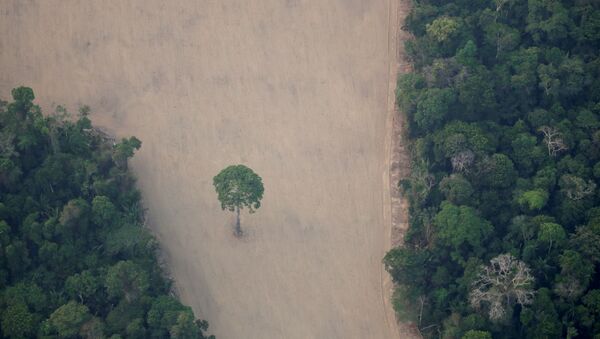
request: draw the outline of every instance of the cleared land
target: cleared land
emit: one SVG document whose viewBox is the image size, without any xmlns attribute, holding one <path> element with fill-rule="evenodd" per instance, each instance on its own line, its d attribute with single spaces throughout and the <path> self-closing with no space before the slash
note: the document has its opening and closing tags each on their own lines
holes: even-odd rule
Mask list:
<svg viewBox="0 0 600 339">
<path fill-rule="evenodd" d="M 388 45 L 389 2 L 385 0 L 242 0 L 208 1 L 162 0 L 116 1 L 0 0 L 0 96 L 7 99 L 10 89 L 19 85 L 32 86 L 46 111 L 59 102 L 74 112 L 81 103 L 92 106 L 94 122 L 119 136 L 137 135 L 144 145 L 132 163 L 149 210 L 149 223 L 161 242 L 180 297 L 211 323 L 211 332 L 222 338 L 396 338 L 397 330 L 383 301 L 381 260 L 389 243 L 389 226 L 383 219 L 384 192 L 382 178 L 387 173 L 386 136 L 389 74 Z M 232 236 L 233 214 L 221 211 L 210 180 L 221 168 L 234 163 L 245 163 L 263 177 L 266 190 L 262 208 L 254 215 L 243 214 L 244 239 Z"/>
</svg>

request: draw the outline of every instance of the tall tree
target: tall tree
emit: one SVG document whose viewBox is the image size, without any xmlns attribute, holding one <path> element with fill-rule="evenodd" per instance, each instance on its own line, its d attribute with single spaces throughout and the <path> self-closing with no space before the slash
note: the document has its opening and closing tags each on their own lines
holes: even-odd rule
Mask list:
<svg viewBox="0 0 600 339">
<path fill-rule="evenodd" d="M 242 233 L 240 222 L 240 209 L 246 207 L 252 213 L 261 206 L 260 202 L 263 196 L 264 188 L 261 177 L 256 174 L 253 170 L 243 165 L 231 165 L 223 170 L 213 178 L 213 184 L 216 190 L 222 209 L 236 212 L 236 222 L 235 229 L 236 235 L 240 236 Z"/>
<path fill-rule="evenodd" d="M 481 271 L 474 283 L 469 297 L 471 304 L 474 308 L 479 309 L 483 303 L 488 305 L 488 316 L 493 321 L 497 321 L 503 319 L 516 303 L 522 305 L 528 305 L 532 303 L 534 294 L 532 288 L 534 280 L 527 265 L 523 262 L 518 260 L 510 254 L 503 254 L 492 259 L 489 266 L 482 267 Z"/>
</svg>

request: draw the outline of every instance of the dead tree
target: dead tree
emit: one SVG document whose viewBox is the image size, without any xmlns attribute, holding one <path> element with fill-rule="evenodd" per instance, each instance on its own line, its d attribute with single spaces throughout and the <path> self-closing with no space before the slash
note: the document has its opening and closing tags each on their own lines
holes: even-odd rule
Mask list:
<svg viewBox="0 0 600 339">
<path fill-rule="evenodd" d="M 530 270 L 524 262 L 518 260 L 510 254 L 503 254 L 493 258 L 490 262 L 490 266 L 482 266 L 481 271 L 472 285 L 472 289 L 469 298 L 472 307 L 476 309 L 481 309 L 483 303 L 488 306 L 488 316 L 490 320 L 495 321 L 503 319 L 514 304 L 527 305 L 532 303 L 534 295 L 532 288 L 534 279 L 530 272 Z"/>
<path fill-rule="evenodd" d="M 554 291 L 560 296 L 568 300 L 572 301 L 582 295 L 585 289 L 577 279 L 572 277 L 567 277 L 562 279 L 563 280 L 555 285 Z"/>
<path fill-rule="evenodd" d="M 563 175 L 560 180 L 560 185 L 562 190 L 569 199 L 575 201 L 580 200 L 594 193 L 596 185 L 592 180 L 584 181 L 584 179 L 578 177 L 573 175 Z"/>
<path fill-rule="evenodd" d="M 548 151 L 549 156 L 556 156 L 559 152 L 567 150 L 569 148 L 565 144 L 562 138 L 562 135 L 556 128 L 547 126 L 543 126 L 538 129 L 544 136 L 544 143 L 546 144 Z"/>
<path fill-rule="evenodd" d="M 468 172 L 470 167 L 473 163 L 475 156 L 473 152 L 469 150 L 465 150 L 458 153 L 451 158 L 451 162 L 454 172 L 460 172 L 464 173 Z"/>
</svg>

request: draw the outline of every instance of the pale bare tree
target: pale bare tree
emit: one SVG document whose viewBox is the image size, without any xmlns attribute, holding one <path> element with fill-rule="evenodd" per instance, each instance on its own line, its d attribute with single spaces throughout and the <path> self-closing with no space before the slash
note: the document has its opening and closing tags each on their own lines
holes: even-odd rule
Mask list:
<svg viewBox="0 0 600 339">
<path fill-rule="evenodd" d="M 501 320 L 506 316 L 508 311 L 516 304 L 525 305 L 531 304 L 533 300 L 534 294 L 532 287 L 534 280 L 527 265 L 510 254 L 502 254 L 492 259 L 489 266 L 482 266 L 481 271 L 472 285 L 472 289 L 469 298 L 472 307 L 479 310 L 483 305 L 487 305 L 488 309 L 488 316 L 490 320 L 495 321 Z"/>
<path fill-rule="evenodd" d="M 429 193 L 436 183 L 435 178 L 428 170 L 428 164 L 423 162 L 424 163 L 416 163 L 411 166 L 411 181 L 413 193 L 415 197 L 419 202 L 426 198 Z"/>
<path fill-rule="evenodd" d="M 583 294 L 585 289 L 577 279 L 572 277 L 567 277 L 555 285 L 554 291 L 560 296 L 566 299 L 570 300 L 574 300 Z"/>
<path fill-rule="evenodd" d="M 560 185 L 563 191 L 569 199 L 574 200 L 580 200 L 594 193 L 596 185 L 592 180 L 588 180 L 587 182 L 583 179 L 573 175 L 563 175 L 560 180 Z"/>
<path fill-rule="evenodd" d="M 454 172 L 461 172 L 465 173 L 469 171 L 470 166 L 473 164 L 475 157 L 474 153 L 470 150 L 465 150 L 458 153 L 451 158 L 451 162 Z"/>
<path fill-rule="evenodd" d="M 546 144 L 548 151 L 549 156 L 556 156 L 559 152 L 567 150 L 569 148 L 565 144 L 563 138 L 562 140 L 562 135 L 556 128 L 547 126 L 543 126 L 538 129 L 544 136 L 544 143 Z"/>
<path fill-rule="evenodd" d="M 420 216 L 423 227 L 423 238 L 424 244 L 420 244 L 425 248 L 430 248 L 434 243 L 434 229 L 435 231 L 434 220 L 436 215 L 438 211 L 436 208 L 424 208 Z"/>
</svg>

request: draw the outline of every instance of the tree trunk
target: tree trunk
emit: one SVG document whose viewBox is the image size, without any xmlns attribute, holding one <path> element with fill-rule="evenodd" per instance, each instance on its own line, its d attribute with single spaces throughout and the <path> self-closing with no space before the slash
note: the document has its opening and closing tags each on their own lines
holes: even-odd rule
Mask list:
<svg viewBox="0 0 600 339">
<path fill-rule="evenodd" d="M 239 205 L 236 209 L 236 221 L 235 232 L 237 236 L 241 236 L 242 234 L 241 226 L 240 221 L 240 210 Z"/>
<path fill-rule="evenodd" d="M 422 316 L 424 306 L 424 302 L 425 300 L 423 296 L 421 296 L 419 297 L 420 301 L 420 308 L 418 320 L 419 321 L 418 325 L 420 328 L 421 324 Z"/>
</svg>

